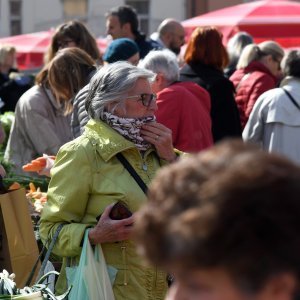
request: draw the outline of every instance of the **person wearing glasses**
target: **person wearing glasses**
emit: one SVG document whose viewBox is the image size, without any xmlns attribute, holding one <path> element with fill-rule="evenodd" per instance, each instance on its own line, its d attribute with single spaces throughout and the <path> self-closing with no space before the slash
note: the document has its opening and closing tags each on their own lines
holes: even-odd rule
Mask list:
<svg viewBox="0 0 300 300">
<path fill-rule="evenodd" d="M 110 214 L 114 204 L 121 200 L 133 214 L 147 201 L 146 194 L 119 159 L 121 153 L 147 187 L 159 168 L 176 160 L 177 156 L 172 146 L 172 131 L 155 120 L 155 113 L 157 109 L 156 98 L 151 89 L 150 82 L 155 74 L 126 62 L 116 62 L 104 66 L 92 77 L 85 105 L 90 118 L 82 135 L 61 147 L 51 171 L 52 176 L 47 195 L 48 201 L 42 212 L 40 228 L 40 234 L 44 241 L 53 235 L 60 224 L 64 223 L 54 248 L 54 253 L 64 258 L 63 266 L 55 289 L 60 295 L 67 287 L 65 269 L 67 258 L 71 258 L 73 264 L 77 264 L 81 253 L 82 241 L 86 229 L 90 228 L 89 237 L 91 244 L 101 244 L 107 265 L 115 268 L 117 272 L 113 285 L 113 289 L 116 300 L 164 299 L 167 287 L 166 274 L 155 267 L 146 265 L 140 256 L 136 254 L 135 245 L 131 239 L 134 216 L 119 220 L 111 219 Z"/>
<path fill-rule="evenodd" d="M 103 55 L 103 60 L 104 64 L 107 64 L 119 61 L 126 61 L 134 65 L 138 64 L 140 58 L 139 53 L 139 49 L 137 45 L 133 40 L 126 38 L 119 38 L 112 41 L 109 45 L 105 51 Z M 73 137 L 75 138 L 82 134 L 84 127 L 87 123 L 89 119 L 84 103 L 89 89 L 89 84 L 87 84 L 76 96 L 73 102 L 73 110 L 71 118 L 71 125 Z"/>
<path fill-rule="evenodd" d="M 230 80 L 234 83 L 236 93 L 235 98 L 239 111 L 242 128 L 244 128 L 255 103 L 260 95 L 268 90 L 275 88 L 281 78 L 281 71 L 280 64 L 285 52 L 280 45 L 273 41 L 266 41 L 259 44 L 249 44 L 244 49 L 237 64 L 237 70 L 230 76 Z"/>
<path fill-rule="evenodd" d="M 97 45 L 97 41 L 87 27 L 81 22 L 77 20 L 71 20 L 67 22 L 62 24 L 57 27 L 53 36 L 49 47 L 45 56 L 45 63 L 51 61 L 59 50 L 70 47 L 76 47 L 80 48 L 86 52 L 95 60 L 97 64 L 102 64 L 102 60 L 101 55 L 99 49 Z"/>
</svg>

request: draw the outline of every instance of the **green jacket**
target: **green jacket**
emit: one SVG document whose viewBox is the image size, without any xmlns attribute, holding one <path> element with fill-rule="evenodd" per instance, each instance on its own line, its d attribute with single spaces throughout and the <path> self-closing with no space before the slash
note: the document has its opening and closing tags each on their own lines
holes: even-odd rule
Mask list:
<svg viewBox="0 0 300 300">
<path fill-rule="evenodd" d="M 115 156 L 121 151 L 147 185 L 153 178 L 161 163 L 157 157 L 153 148 L 147 150 L 143 158 L 132 142 L 127 140 L 106 124 L 98 121 L 90 120 L 86 127 L 83 135 L 61 147 L 53 167 L 47 196 L 48 200 L 41 217 L 40 232 L 41 238 L 45 242 L 48 236 L 52 237 L 60 223 L 67 223 L 63 227 L 53 250 L 54 254 L 64 257 L 63 267 L 56 286 L 57 293 L 62 293 L 66 288 L 66 279 L 64 269 L 68 257 L 78 263 L 81 251 L 81 244 L 86 228 L 93 226 L 97 223 L 96 219 L 108 205 L 119 200 L 124 201 L 132 212 L 136 212 L 146 200 L 146 196 L 132 177 Z M 101 245 L 107 264 L 115 267 L 118 271 L 113 287 L 116 300 L 164 299 L 167 286 L 165 273 L 146 265 L 142 258 L 137 255 L 134 243 L 130 240 L 117 243 L 105 243 Z"/>
</svg>

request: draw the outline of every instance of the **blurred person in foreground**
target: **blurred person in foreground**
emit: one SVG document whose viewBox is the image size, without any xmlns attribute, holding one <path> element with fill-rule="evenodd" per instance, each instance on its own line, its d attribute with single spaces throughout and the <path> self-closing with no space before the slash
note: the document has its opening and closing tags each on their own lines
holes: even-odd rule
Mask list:
<svg viewBox="0 0 300 300">
<path fill-rule="evenodd" d="M 284 77 L 279 88 L 272 89 L 262 94 L 255 103 L 243 133 L 243 140 L 253 142 L 258 144 L 267 151 L 280 153 L 286 156 L 295 162 L 300 164 L 300 79 L 300 51 L 294 50 L 288 53 L 284 58 L 282 62 L 282 69 Z"/>
<path fill-rule="evenodd" d="M 184 57 L 185 64 L 180 71 L 180 81 L 192 81 L 204 88 L 209 92 L 211 100 L 211 113 L 213 138 L 215 142 L 227 137 L 241 137 L 241 128 L 238 110 L 234 97 L 234 89 L 233 85 L 224 75 L 223 70 L 228 63 L 229 59 L 226 49 L 222 43 L 222 34 L 214 27 L 199 27 L 194 30 L 188 43 Z"/>
<path fill-rule="evenodd" d="M 136 238 L 140 253 L 144 254 L 152 264 L 156 264 L 173 275 L 175 280 L 166 299 L 175 300 L 293 300 L 299 287 L 300 271 L 300 203 L 299 199 L 300 189 L 300 169 L 287 159 L 257 149 L 240 141 L 223 141 L 214 147 L 197 155 L 187 157 L 176 163 L 161 170 L 150 186 L 148 202 L 138 214 L 134 225 Z"/>
<path fill-rule="evenodd" d="M 129 38 L 135 41 L 139 48 L 140 58 L 144 58 L 150 50 L 161 48 L 155 41 L 146 39 L 146 35 L 139 31 L 139 23 L 137 13 L 135 9 L 131 6 L 127 5 L 122 6 L 114 7 L 109 10 L 106 14 L 106 26 L 107 34 L 111 36 L 113 40 L 120 38 Z"/>
<path fill-rule="evenodd" d="M 18 174 L 24 173 L 22 167 L 28 163 L 44 154 L 55 155 L 61 146 L 72 139 L 70 120 L 70 114 L 72 111 L 72 99 L 76 94 L 90 79 L 89 74 L 95 70 L 95 61 L 84 51 L 75 47 L 60 50 L 48 65 L 44 67 L 36 77 L 36 84 L 23 95 L 18 102 L 15 113 L 15 118 L 11 128 L 10 134 L 5 152 L 4 158 L 13 165 L 13 171 Z"/>
<path fill-rule="evenodd" d="M 126 38 L 119 38 L 111 42 L 105 51 L 103 55 L 103 63 L 106 64 L 113 63 L 119 61 L 126 61 L 134 65 L 138 64 L 140 58 L 139 53 L 139 49 L 137 45 L 133 40 Z M 79 136 L 83 133 L 85 124 L 86 125 L 90 118 L 85 108 L 85 100 L 88 93 L 90 85 L 88 83 L 76 96 L 73 103 L 73 110 L 71 118 L 71 124 L 73 137 L 75 138 Z"/>
<path fill-rule="evenodd" d="M 281 62 L 284 55 L 284 51 L 280 45 L 273 41 L 265 41 L 258 44 L 248 44 L 243 50 L 237 65 L 237 68 L 230 78 L 234 85 L 236 94 L 235 98 L 239 111 L 242 128 L 244 128 L 255 103 L 260 95 L 266 91 L 275 88 L 279 82 L 282 76 L 281 67 Z"/>
<path fill-rule="evenodd" d="M 82 241 L 85 231 L 90 227 L 89 238 L 91 244 L 101 244 L 106 263 L 116 269 L 117 273 L 113 286 L 114 295 L 116 300 L 130 299 L 134 300 L 149 299 L 164 299 L 167 285 L 165 273 L 153 266 L 146 266 L 143 260 L 136 252 L 135 244 L 131 239 L 134 216 L 119 220 L 113 220 L 109 216 L 113 206 L 117 201 L 122 201 L 133 214 L 148 200 L 144 192 L 119 160 L 121 153 L 146 185 L 150 183 L 160 166 L 175 161 L 177 156 L 173 150 L 171 130 L 155 121 L 156 99 L 151 89 L 150 82 L 155 74 L 151 72 L 134 66 L 127 62 L 116 62 L 102 67 L 91 79 L 89 92 L 86 101 L 86 108 L 91 119 L 86 125 L 84 133 L 79 137 L 61 147 L 51 171 L 52 175 L 47 194 L 48 200 L 41 217 L 40 233 L 42 240 L 46 241 L 48 236 L 52 237 L 59 225 L 64 222 L 53 251 L 57 255 L 63 257 L 64 263 L 57 284 L 56 289 L 59 294 L 67 289 L 65 269 L 68 256 L 74 265 L 78 264 L 82 246 Z"/>
<path fill-rule="evenodd" d="M 174 147 L 185 152 L 198 152 L 213 145 L 213 141 L 211 129 L 210 106 L 210 97 L 207 91 L 195 83 L 191 82 L 179 82 L 179 66 L 175 54 L 169 50 L 165 49 L 148 52 L 150 53 L 141 61 L 140 66 L 155 73 L 155 79 L 152 84 L 152 91 L 157 94 L 157 103 L 158 109 L 155 113 L 157 120 L 172 130 L 173 142 Z"/>
</svg>

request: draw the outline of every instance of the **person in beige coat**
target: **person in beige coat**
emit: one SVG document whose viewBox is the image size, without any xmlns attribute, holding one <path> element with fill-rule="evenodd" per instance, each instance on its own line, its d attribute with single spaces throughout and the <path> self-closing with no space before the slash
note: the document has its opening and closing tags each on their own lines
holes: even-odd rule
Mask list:
<svg viewBox="0 0 300 300">
<path fill-rule="evenodd" d="M 37 75 L 36 84 L 23 95 L 18 102 L 15 112 L 15 119 L 12 126 L 5 154 L 5 160 L 13 164 L 13 171 L 17 174 L 24 174 L 22 166 L 45 153 L 49 155 L 55 155 L 61 146 L 72 139 L 70 120 L 70 113 L 72 110 L 71 100 L 80 89 L 86 84 L 89 79 L 89 73 L 93 71 L 95 62 L 86 52 L 78 48 L 67 48 L 60 51 L 50 63 Z"/>
</svg>

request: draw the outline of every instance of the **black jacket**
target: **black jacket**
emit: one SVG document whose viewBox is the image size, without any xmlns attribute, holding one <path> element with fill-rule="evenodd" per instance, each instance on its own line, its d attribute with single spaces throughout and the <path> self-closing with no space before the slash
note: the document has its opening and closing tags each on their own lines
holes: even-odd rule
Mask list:
<svg viewBox="0 0 300 300">
<path fill-rule="evenodd" d="M 180 81 L 191 81 L 196 83 L 207 90 L 209 92 L 211 99 L 211 107 L 212 129 L 214 143 L 226 137 L 241 137 L 242 130 L 237 107 L 234 96 L 234 85 L 226 78 L 222 72 L 210 66 L 202 64 L 195 64 L 191 65 L 187 64 L 183 66 L 180 72 Z"/>
<path fill-rule="evenodd" d="M 3 113 L 7 111 L 14 111 L 15 109 L 16 104 L 19 99 L 23 94 L 26 91 L 33 85 L 33 79 L 32 79 L 27 76 L 23 76 L 20 74 L 19 78 L 13 79 L 11 79 L 7 76 L 0 73 L 0 97 L 3 102 L 5 106 L 1 107 L 1 113 Z M 9 74 L 13 72 L 18 73 L 18 69 L 10 69 Z"/>
</svg>

